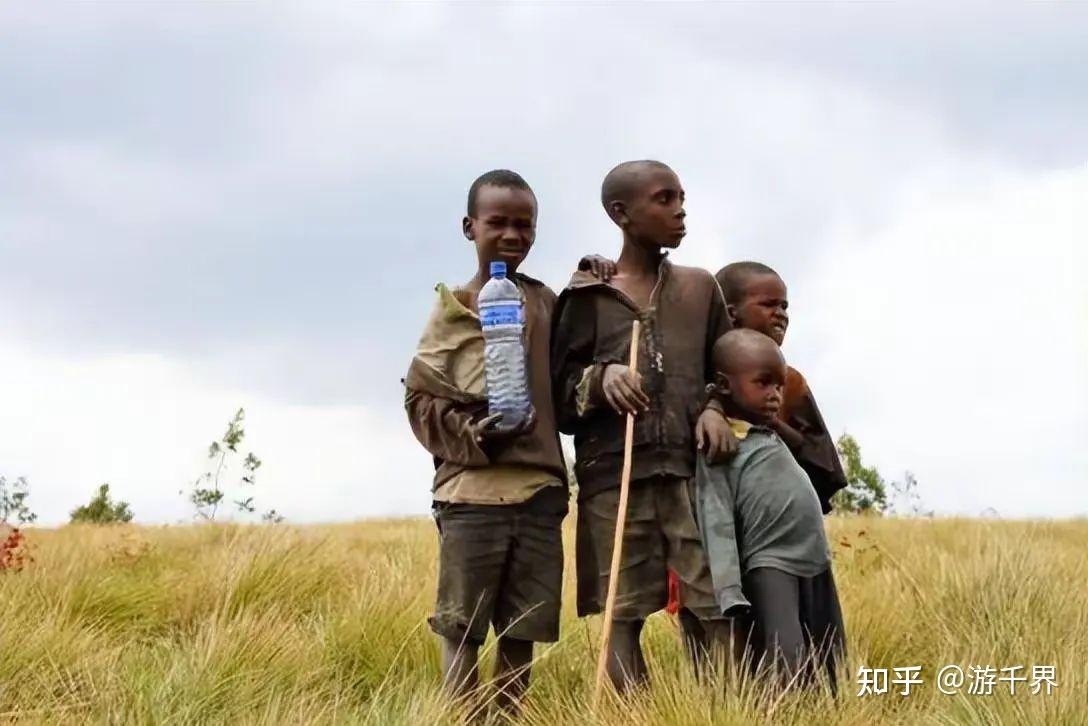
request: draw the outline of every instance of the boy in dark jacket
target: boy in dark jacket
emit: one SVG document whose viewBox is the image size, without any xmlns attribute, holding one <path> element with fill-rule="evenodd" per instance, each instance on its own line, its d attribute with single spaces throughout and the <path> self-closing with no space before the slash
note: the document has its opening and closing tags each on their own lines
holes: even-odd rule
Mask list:
<svg viewBox="0 0 1088 726">
<path fill-rule="evenodd" d="M 694 513 L 692 481 L 697 445 L 713 460 L 736 444 L 721 413 L 704 410 L 706 384 L 712 380 L 711 346 L 730 326 L 723 299 L 714 278 L 704 270 L 673 265 L 664 251 L 677 247 L 685 234 L 684 191 L 675 172 L 656 160 L 621 163 L 604 178 L 601 202 L 624 236 L 614 275 L 607 281 L 585 271 L 576 272 L 557 302 L 552 347 L 557 416 L 560 430 L 574 435 L 579 493 L 577 537 L 578 611 L 580 616 L 600 612 L 607 592 L 624 445 L 625 414 L 635 413 L 634 455 L 623 553 L 608 663 L 609 677 L 620 691 L 648 677 L 638 638 L 646 618 L 667 602 L 667 569 L 675 570 L 681 583 L 682 617 L 690 654 L 704 657 L 711 642 L 723 644 L 728 640 L 728 624 L 718 612 Z M 642 320 L 638 371 L 627 368 L 633 320 Z"/>
</svg>

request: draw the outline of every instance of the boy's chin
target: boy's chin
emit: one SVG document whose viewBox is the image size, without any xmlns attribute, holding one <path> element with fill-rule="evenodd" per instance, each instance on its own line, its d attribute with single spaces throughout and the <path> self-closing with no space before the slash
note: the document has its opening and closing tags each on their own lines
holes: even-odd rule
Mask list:
<svg viewBox="0 0 1088 726">
<path fill-rule="evenodd" d="M 746 411 L 742 414 L 742 418 L 753 425 L 768 426 L 774 421 L 775 415 L 771 415 L 761 412 Z"/>
</svg>

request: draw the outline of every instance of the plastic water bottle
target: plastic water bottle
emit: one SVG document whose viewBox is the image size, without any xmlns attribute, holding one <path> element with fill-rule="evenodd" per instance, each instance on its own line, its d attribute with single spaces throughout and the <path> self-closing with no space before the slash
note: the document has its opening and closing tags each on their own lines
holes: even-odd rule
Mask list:
<svg viewBox="0 0 1088 726">
<path fill-rule="evenodd" d="M 482 288 L 478 297 L 479 313 L 485 341 L 485 373 L 489 410 L 489 414 L 502 413 L 503 417 L 495 426 L 501 429 L 512 429 L 528 419 L 533 411 L 529 388 L 526 341 L 524 333 L 525 321 L 523 297 L 515 282 L 507 278 L 506 262 L 494 261 L 490 263 L 491 278 Z"/>
</svg>

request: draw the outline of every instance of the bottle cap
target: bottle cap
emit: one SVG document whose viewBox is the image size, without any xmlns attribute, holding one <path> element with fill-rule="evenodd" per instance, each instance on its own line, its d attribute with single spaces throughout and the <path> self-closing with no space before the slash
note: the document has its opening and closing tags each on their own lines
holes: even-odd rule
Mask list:
<svg viewBox="0 0 1088 726">
<path fill-rule="evenodd" d="M 494 278 L 496 277 L 501 278 L 506 277 L 507 271 L 507 266 L 505 261 L 492 261 L 490 264 L 490 275 Z"/>
</svg>

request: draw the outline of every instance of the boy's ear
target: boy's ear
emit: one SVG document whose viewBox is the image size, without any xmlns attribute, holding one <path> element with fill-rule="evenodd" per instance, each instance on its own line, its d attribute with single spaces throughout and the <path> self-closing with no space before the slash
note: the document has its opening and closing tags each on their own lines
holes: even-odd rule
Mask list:
<svg viewBox="0 0 1088 726">
<path fill-rule="evenodd" d="M 716 393 L 723 397 L 729 397 L 731 393 L 728 376 L 726 374 L 720 371 L 715 371 L 714 377 L 715 383 L 712 385 Z"/>
<path fill-rule="evenodd" d="M 474 229 L 473 227 L 474 221 L 470 216 L 465 216 L 462 221 L 462 231 L 465 238 L 471 241 L 474 241 Z"/>
<path fill-rule="evenodd" d="M 609 203 L 607 210 L 610 217 L 617 226 L 624 228 L 629 222 L 629 218 L 626 211 L 626 206 L 624 201 L 616 200 Z"/>
<path fill-rule="evenodd" d="M 737 316 L 737 312 L 736 305 L 731 303 L 726 303 L 726 311 L 728 316 L 731 323 L 734 328 L 738 326 Z"/>
</svg>

